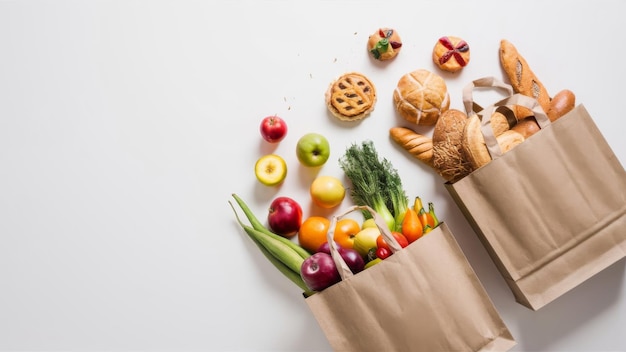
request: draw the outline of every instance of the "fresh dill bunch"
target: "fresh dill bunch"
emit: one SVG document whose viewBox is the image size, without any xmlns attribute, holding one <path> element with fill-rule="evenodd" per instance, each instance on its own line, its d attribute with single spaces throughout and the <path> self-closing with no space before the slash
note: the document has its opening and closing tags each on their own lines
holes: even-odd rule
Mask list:
<svg viewBox="0 0 626 352">
<path fill-rule="evenodd" d="M 355 204 L 369 206 L 382 216 L 391 230 L 395 231 L 399 228 L 408 207 L 408 200 L 399 175 L 397 171 L 388 159 L 380 158 L 371 140 L 366 140 L 359 144 L 353 143 L 339 160 L 340 166 L 352 184 L 350 191 L 351 197 Z"/>
</svg>

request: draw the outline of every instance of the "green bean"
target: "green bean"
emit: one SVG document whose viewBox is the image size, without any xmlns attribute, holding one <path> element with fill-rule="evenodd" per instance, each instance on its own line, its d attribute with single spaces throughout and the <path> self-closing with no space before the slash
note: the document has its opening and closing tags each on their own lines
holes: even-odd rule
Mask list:
<svg viewBox="0 0 626 352">
<path fill-rule="evenodd" d="M 300 255 L 304 259 L 308 258 L 311 254 L 299 245 L 288 239 L 272 232 L 264 226 L 252 212 L 245 202 L 238 196 L 235 194 L 231 194 L 241 208 L 244 213 L 250 222 L 250 223 L 254 229 L 263 233 L 270 237 L 279 241 L 285 244 L 290 247 Z"/>
</svg>

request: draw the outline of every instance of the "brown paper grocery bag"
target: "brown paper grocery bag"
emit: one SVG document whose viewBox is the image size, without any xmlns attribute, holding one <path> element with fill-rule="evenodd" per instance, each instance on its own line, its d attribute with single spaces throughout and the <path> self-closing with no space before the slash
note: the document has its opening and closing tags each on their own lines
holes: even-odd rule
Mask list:
<svg viewBox="0 0 626 352">
<path fill-rule="evenodd" d="M 516 344 L 454 238 L 446 224 L 443 223 L 428 234 L 381 262 L 330 287 L 307 298 L 306 302 L 335 351 L 429 351 L 507 351 Z M 392 238 L 387 242 L 391 244 L 396 241 Z"/>
<path fill-rule="evenodd" d="M 541 308 L 602 270 L 626 256 L 626 172 L 600 132 L 585 107 L 579 104 L 569 113 L 547 126 L 508 152 L 501 155 L 456 183 L 446 183 L 447 189 L 481 240 L 509 286 L 518 302 L 534 310 Z"/>
</svg>

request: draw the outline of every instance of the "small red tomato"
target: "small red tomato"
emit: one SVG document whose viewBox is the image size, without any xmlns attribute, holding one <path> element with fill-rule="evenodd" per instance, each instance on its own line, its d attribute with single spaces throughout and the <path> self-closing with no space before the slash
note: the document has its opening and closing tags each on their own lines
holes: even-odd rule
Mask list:
<svg viewBox="0 0 626 352">
<path fill-rule="evenodd" d="M 381 259 L 385 259 L 389 257 L 392 254 L 390 250 L 386 248 L 382 247 L 376 250 L 376 257 Z"/>
<path fill-rule="evenodd" d="M 393 231 L 392 234 L 393 236 L 401 247 L 404 248 L 409 244 L 407 239 L 402 233 Z M 384 239 L 384 238 L 381 233 L 377 238 L 376 242 L 378 248 L 385 248 L 391 252 L 390 248 Z"/>
<path fill-rule="evenodd" d="M 262 136 L 267 142 L 272 143 L 277 143 L 281 141 L 286 135 L 288 130 L 286 122 L 281 118 L 275 115 L 271 116 L 268 116 L 262 119 L 260 126 L 260 132 Z"/>
</svg>

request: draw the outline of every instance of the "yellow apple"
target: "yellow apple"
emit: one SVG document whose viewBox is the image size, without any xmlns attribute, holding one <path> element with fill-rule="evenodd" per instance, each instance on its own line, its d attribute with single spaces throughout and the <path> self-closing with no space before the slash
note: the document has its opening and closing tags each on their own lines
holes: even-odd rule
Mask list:
<svg viewBox="0 0 626 352">
<path fill-rule="evenodd" d="M 319 206 L 327 209 L 336 207 L 342 202 L 345 196 L 346 192 L 345 188 L 342 183 L 338 178 L 331 176 L 319 176 L 310 184 L 310 195 L 314 203 Z"/>
<path fill-rule="evenodd" d="M 369 218 L 363 222 L 361 226 L 364 230 L 364 228 L 369 228 L 374 227 L 372 228 L 377 228 L 377 226 L 374 219 L 373 218 Z"/>
<path fill-rule="evenodd" d="M 263 184 L 267 186 L 275 186 L 283 182 L 287 174 L 287 166 L 285 160 L 277 154 L 268 154 L 259 158 L 256 163 L 254 168 L 257 179 Z"/>
<path fill-rule="evenodd" d="M 376 241 L 381 232 L 377 227 L 369 227 L 365 228 L 358 232 L 354 238 L 353 249 L 357 250 L 361 256 L 365 257 L 368 253 L 371 248 L 376 248 L 377 246 Z"/>
</svg>

